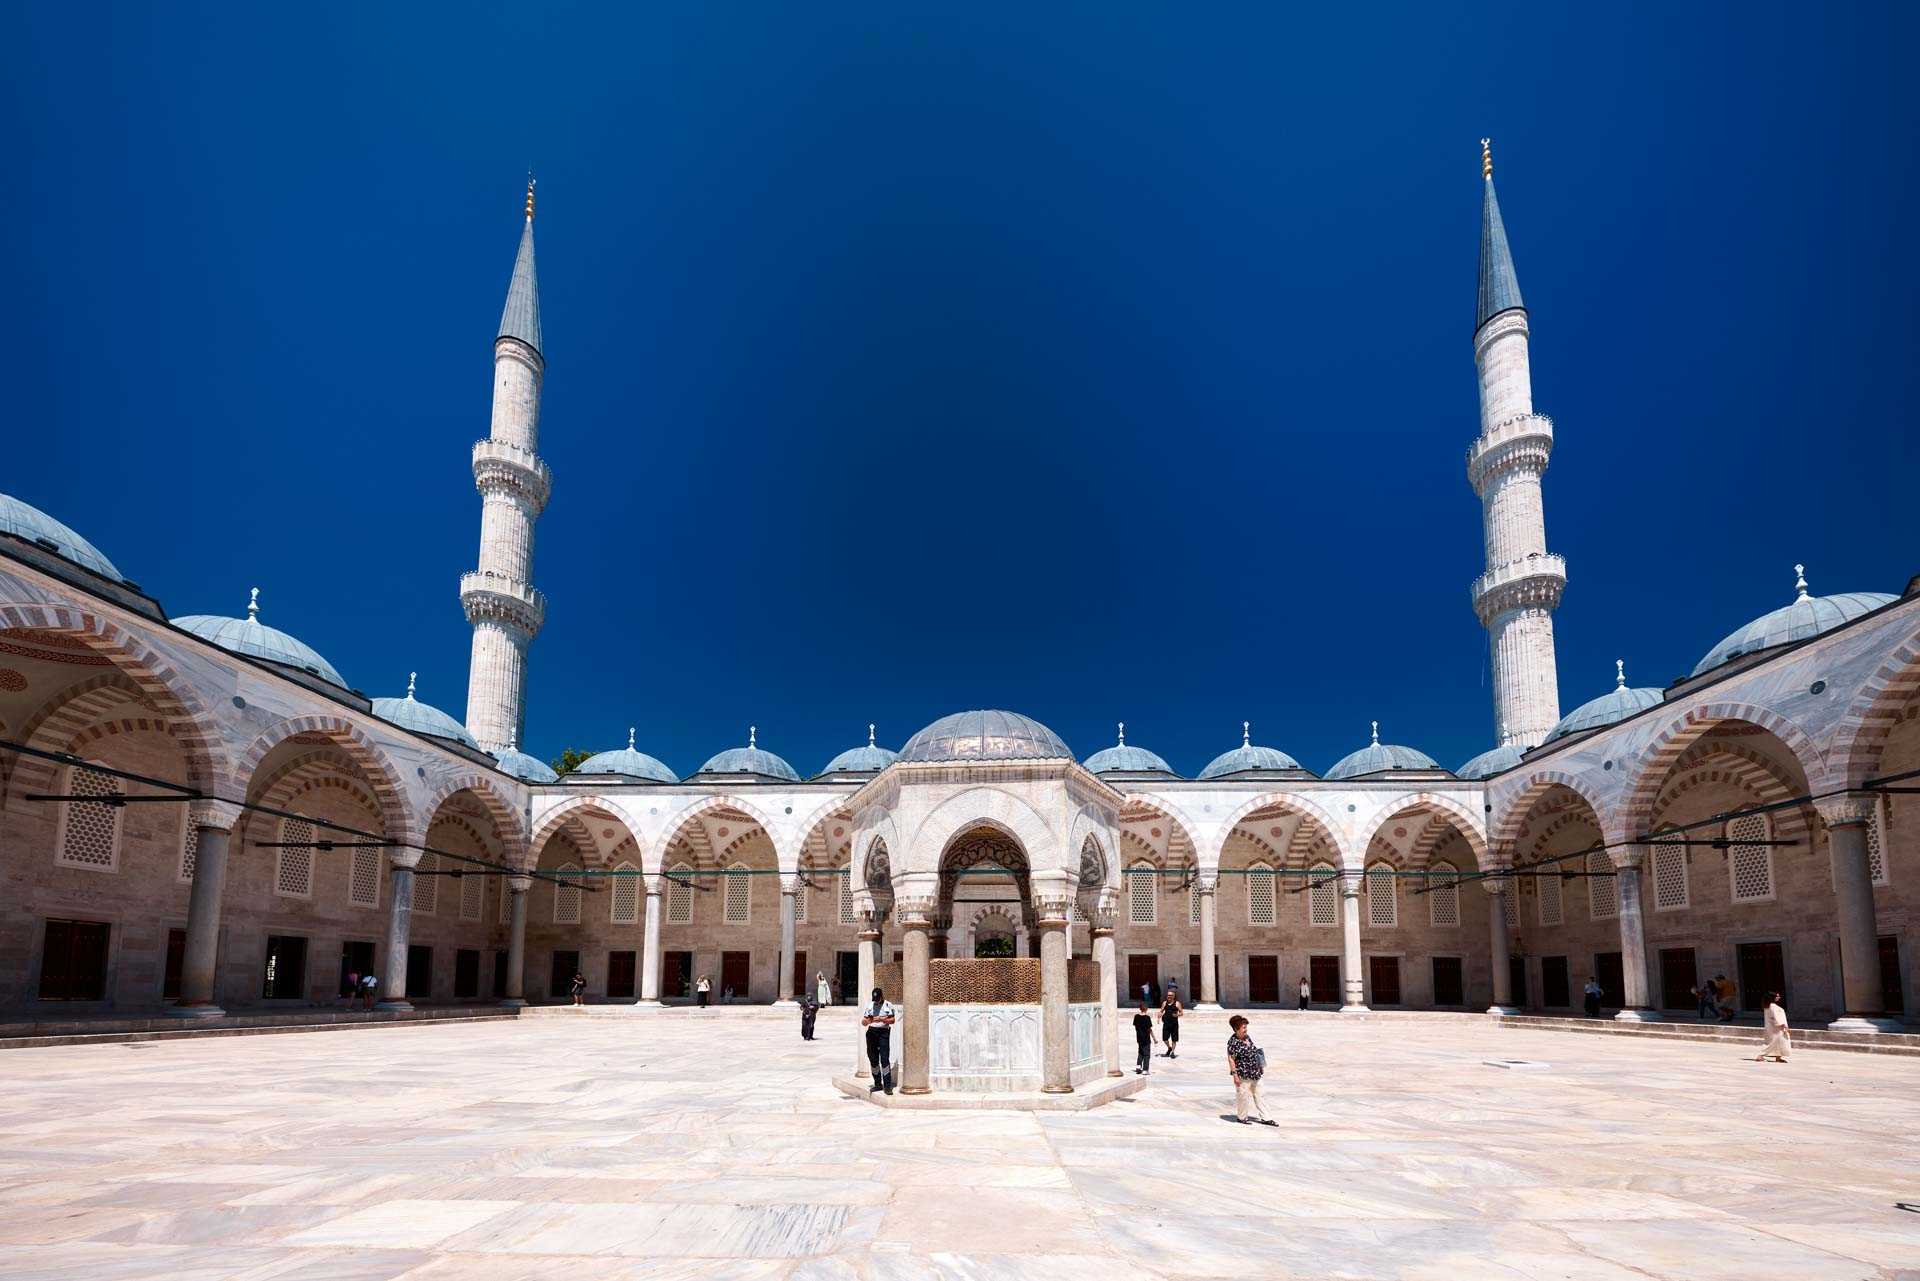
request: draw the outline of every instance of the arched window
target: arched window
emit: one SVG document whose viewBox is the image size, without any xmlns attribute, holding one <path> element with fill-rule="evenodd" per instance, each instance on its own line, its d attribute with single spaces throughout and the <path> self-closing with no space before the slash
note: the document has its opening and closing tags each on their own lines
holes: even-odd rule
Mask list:
<svg viewBox="0 0 1920 1281">
<path fill-rule="evenodd" d="M 1617 918 L 1619 901 L 1616 877 L 1603 874 L 1613 872 L 1611 861 L 1604 851 L 1594 851 L 1589 853 L 1586 860 L 1587 882 L 1591 918 L 1596 920 Z"/>
<path fill-rule="evenodd" d="M 614 868 L 611 886 L 610 923 L 617 925 L 632 925 L 638 923 L 640 899 L 642 888 L 638 870 L 631 862 L 623 861 Z"/>
<path fill-rule="evenodd" d="M 1451 928 L 1460 926 L 1458 869 L 1448 861 L 1441 861 L 1430 865 L 1427 879 L 1430 925 L 1439 928 Z M 1508 898 L 1513 894 L 1513 887 L 1509 885 Z"/>
<path fill-rule="evenodd" d="M 1558 926 L 1564 922 L 1563 890 L 1564 886 L 1560 865 L 1547 864 L 1538 870 L 1542 873 L 1533 878 L 1537 888 L 1538 900 L 1538 923 L 1543 926 Z"/>
<path fill-rule="evenodd" d="M 1330 863 L 1322 862 L 1314 865 L 1309 871 L 1308 881 L 1311 886 L 1308 896 L 1309 904 L 1309 923 L 1315 926 L 1330 927 L 1339 925 L 1338 881 L 1337 870 Z"/>
<path fill-rule="evenodd" d="M 80 802 L 71 802 L 60 806 L 62 831 L 57 846 L 59 865 L 97 871 L 116 872 L 118 863 L 121 810 L 109 805 Z M 86 769 L 69 769 L 65 791 L 72 796 L 115 797 L 122 794 L 118 782 L 106 775 Z"/>
<path fill-rule="evenodd" d="M 289 818 L 281 821 L 281 846 L 276 850 L 274 890 L 278 896 L 310 898 L 312 889 L 312 865 L 316 832 L 314 825 L 306 819 Z"/>
<path fill-rule="evenodd" d="M 1157 923 L 1157 880 L 1153 864 L 1144 861 L 1135 863 L 1128 872 L 1129 923 L 1136 925 L 1152 925 Z"/>
<path fill-rule="evenodd" d="M 477 867 L 468 867 L 459 881 L 460 889 L 459 914 L 461 920 L 477 922 L 482 919 L 486 879 Z"/>
<path fill-rule="evenodd" d="M 1397 879 L 1391 864 L 1380 860 L 1369 867 L 1367 876 L 1368 924 L 1376 928 L 1389 928 L 1397 926 Z"/>
<path fill-rule="evenodd" d="M 582 892 L 577 875 L 579 868 L 569 862 L 559 866 L 555 871 L 564 880 L 554 886 L 553 909 L 553 923 L 557 925 L 579 925 L 581 918 Z"/>
<path fill-rule="evenodd" d="M 839 923 L 844 926 L 857 925 L 856 902 L 851 883 L 850 867 L 836 873 L 833 879 L 837 882 L 838 911 Z"/>
<path fill-rule="evenodd" d="M 1688 908 L 1690 899 L 1688 848 L 1678 840 L 1653 842 L 1652 848 L 1652 876 L 1655 892 L 1655 910 L 1675 910 Z"/>
<path fill-rule="evenodd" d="M 667 923 L 678 925 L 691 924 L 693 917 L 693 897 L 692 868 L 681 862 L 669 870 L 667 881 Z"/>
<path fill-rule="evenodd" d="M 412 912 L 415 916 L 435 914 L 437 908 L 439 880 L 437 876 L 416 874 L 413 880 Z M 430 873 L 438 869 L 439 861 L 433 853 L 423 853 L 416 865 L 416 873 Z"/>
<path fill-rule="evenodd" d="M 1732 901 L 1738 903 L 1766 902 L 1774 899 L 1774 890 L 1771 846 L 1760 843 L 1771 839 L 1771 827 L 1768 814 L 1748 814 L 1728 820 L 1725 835 L 1730 844 L 1728 862 Z"/>
<path fill-rule="evenodd" d="M 1249 868 L 1246 876 L 1248 911 L 1248 922 L 1250 926 L 1264 927 L 1274 925 L 1277 921 L 1275 872 L 1266 863 L 1256 863 Z"/>
<path fill-rule="evenodd" d="M 749 868 L 743 863 L 737 862 L 727 868 L 723 878 L 724 886 L 723 920 L 729 924 L 743 924 L 748 922 L 751 914 L 752 878 Z"/>
</svg>

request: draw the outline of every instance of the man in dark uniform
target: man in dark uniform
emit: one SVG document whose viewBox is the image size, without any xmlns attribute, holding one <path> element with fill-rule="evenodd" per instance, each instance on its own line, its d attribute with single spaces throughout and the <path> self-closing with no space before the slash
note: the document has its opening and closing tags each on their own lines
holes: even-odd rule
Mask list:
<svg viewBox="0 0 1920 1281">
<path fill-rule="evenodd" d="M 810 1041 L 814 1040 L 815 1026 L 819 1005 L 811 989 L 803 993 L 800 999 L 801 1017 L 801 1034 L 803 1040 Z"/>
<path fill-rule="evenodd" d="M 890 1057 L 891 1030 L 897 1016 L 897 1008 L 885 1000 L 881 989 L 877 987 L 872 990 L 869 1004 L 863 1011 L 861 1023 L 865 1030 L 866 1048 L 873 1082 L 869 1092 L 883 1090 L 890 1095 L 895 1092 Z"/>
</svg>

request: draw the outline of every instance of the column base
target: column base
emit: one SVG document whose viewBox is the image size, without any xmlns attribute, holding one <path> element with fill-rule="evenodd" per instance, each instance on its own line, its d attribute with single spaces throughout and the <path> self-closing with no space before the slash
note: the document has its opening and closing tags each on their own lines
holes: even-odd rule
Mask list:
<svg viewBox="0 0 1920 1281">
<path fill-rule="evenodd" d="M 1835 1032 L 1859 1034 L 1875 1034 L 1883 1032 L 1903 1032 L 1903 1023 L 1899 1018 L 1877 1015 L 1849 1014 L 1828 1023 L 1826 1030 Z"/>
<path fill-rule="evenodd" d="M 633 1002 L 632 1008 L 639 1009 L 654 1009 L 665 1008 L 665 1004 L 661 1000 L 643 998 Z"/>
<path fill-rule="evenodd" d="M 1063 1086 L 1043 1085 L 1040 1093 L 1057 1095 L 1062 1094 L 1070 1094 L 1074 1092 L 1074 1088 L 1070 1085 Z"/>
<path fill-rule="evenodd" d="M 1224 1007 L 1217 1002 L 1201 1002 L 1188 1008 L 1188 1013 L 1215 1013 L 1224 1012 Z"/>
<path fill-rule="evenodd" d="M 1621 1009 L 1613 1016 L 1615 1021 L 1626 1022 L 1659 1022 L 1664 1021 L 1664 1016 L 1660 1012 L 1648 1007 L 1629 1007 Z"/>
<path fill-rule="evenodd" d="M 1109 1069 L 1106 1074 L 1109 1077 L 1115 1078 L 1124 1077 L 1125 1073 L 1118 1069 Z"/>
<path fill-rule="evenodd" d="M 413 1004 L 404 999 L 390 1001 L 386 1000 L 379 1001 L 374 1005 L 375 1010 L 393 1012 L 412 1012 L 415 1008 Z"/>
<path fill-rule="evenodd" d="M 1362 1003 L 1354 1003 L 1340 1006 L 1339 1012 L 1344 1014 L 1355 1013 L 1368 1013 L 1372 1012 L 1368 1006 Z"/>
<path fill-rule="evenodd" d="M 1521 1007 L 1509 1004 L 1503 1005 L 1497 1003 L 1489 1006 L 1485 1012 L 1490 1016 L 1500 1017 L 1517 1016 L 1523 1013 Z"/>
<path fill-rule="evenodd" d="M 528 1007 L 528 1002 L 520 998 L 503 998 L 497 1002 L 498 1007 L 516 1009 Z"/>
<path fill-rule="evenodd" d="M 168 1017 L 192 1019 L 197 1018 L 213 1018 L 224 1017 L 226 1013 L 223 1008 L 211 1002 L 187 1005 L 177 1003 L 166 1008 L 165 1013 Z"/>
<path fill-rule="evenodd" d="M 905 1095 L 926 1095 L 932 1093 L 929 1087 L 921 1087 L 899 1086 L 898 1092 Z"/>
<path fill-rule="evenodd" d="M 778 997 L 772 1004 L 778 1006 L 798 1006 L 800 1003 L 797 998 L 793 996 L 787 996 L 783 997 Z"/>
</svg>

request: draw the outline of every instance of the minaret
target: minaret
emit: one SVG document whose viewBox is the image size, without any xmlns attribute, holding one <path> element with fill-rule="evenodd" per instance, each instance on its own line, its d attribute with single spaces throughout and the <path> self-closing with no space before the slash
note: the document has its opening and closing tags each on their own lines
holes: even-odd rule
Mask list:
<svg viewBox="0 0 1920 1281">
<path fill-rule="evenodd" d="M 1540 744 L 1560 718 L 1552 616 L 1566 585 L 1564 560 L 1547 552 L 1540 482 L 1553 445 L 1552 420 L 1534 412 L 1531 392 L 1528 315 L 1518 285 L 1495 192 L 1489 139 L 1482 139 L 1483 214 L 1474 351 L 1479 380 L 1481 432 L 1468 453 L 1468 477 L 1483 504 L 1486 572 L 1472 584 L 1475 613 L 1489 633 L 1497 744 L 1529 748 Z"/>
<path fill-rule="evenodd" d="M 550 496 L 551 474 L 537 454 L 540 396 L 544 370 L 533 233 L 535 206 L 533 179 L 528 180 L 522 236 L 494 349 L 494 382 L 490 435 L 473 446 L 472 467 L 483 505 L 478 570 L 462 576 L 459 595 L 473 631 L 466 726 L 485 750 L 496 753 L 523 739 L 526 651 L 543 623 L 546 601 L 531 584 L 534 524 Z"/>
</svg>

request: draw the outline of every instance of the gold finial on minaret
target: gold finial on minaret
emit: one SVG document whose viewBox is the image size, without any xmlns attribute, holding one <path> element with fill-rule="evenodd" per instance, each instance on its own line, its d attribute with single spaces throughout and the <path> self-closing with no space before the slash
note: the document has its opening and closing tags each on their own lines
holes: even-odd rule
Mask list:
<svg viewBox="0 0 1920 1281">
<path fill-rule="evenodd" d="M 1490 179 L 1493 171 L 1490 146 L 1490 138 L 1483 137 L 1480 141 L 1482 152 L 1482 162 L 1483 178 Z M 531 193 L 529 199 L 529 208 L 531 211 Z"/>
<path fill-rule="evenodd" d="M 536 181 L 530 169 L 526 191 L 525 216 L 530 222 L 535 216 L 535 187 Z"/>
</svg>

